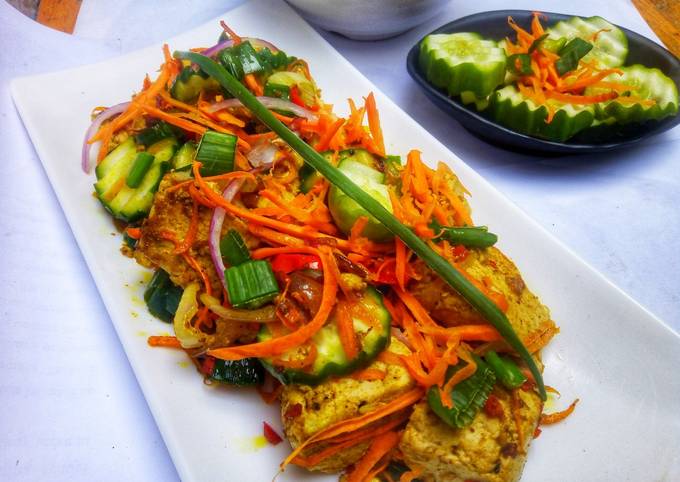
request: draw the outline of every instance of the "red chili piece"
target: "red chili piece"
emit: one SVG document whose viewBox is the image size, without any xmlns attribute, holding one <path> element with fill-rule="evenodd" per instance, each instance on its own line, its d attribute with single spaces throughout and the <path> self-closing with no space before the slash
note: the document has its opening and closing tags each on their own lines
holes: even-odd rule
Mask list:
<svg viewBox="0 0 680 482">
<path fill-rule="evenodd" d="M 264 436 L 270 444 L 275 445 L 279 444 L 283 439 L 267 422 L 263 422 L 263 434 Z"/>
<path fill-rule="evenodd" d="M 319 257 L 314 255 L 298 254 L 279 254 L 274 257 L 271 263 L 272 269 L 275 273 L 281 273 L 286 274 L 303 269 L 313 269 L 318 270 L 321 266 Z"/>
</svg>

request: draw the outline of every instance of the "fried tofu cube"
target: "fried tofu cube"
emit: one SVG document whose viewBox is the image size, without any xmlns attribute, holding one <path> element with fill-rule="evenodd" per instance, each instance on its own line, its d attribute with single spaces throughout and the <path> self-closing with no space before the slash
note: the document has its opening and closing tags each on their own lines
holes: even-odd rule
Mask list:
<svg viewBox="0 0 680 482">
<path fill-rule="evenodd" d="M 480 411 L 469 426 L 460 429 L 451 427 L 442 421 L 429 407 L 425 400 L 416 406 L 403 434 L 400 446 L 405 462 L 412 468 L 418 468 L 423 471 L 419 478 L 426 481 L 467 482 L 513 482 L 520 478 L 526 458 L 526 453 L 539 421 L 543 405 L 537 393 L 520 389 L 516 390 L 514 396 L 508 391 L 497 386 L 492 393 L 495 407 L 494 413 L 488 414 L 486 410 Z"/>
<path fill-rule="evenodd" d="M 525 284 L 519 271 L 513 262 L 494 246 L 486 249 L 471 249 L 466 259 L 460 264 L 470 276 L 482 283 L 486 283 L 504 296 L 508 304 L 506 316 L 517 333 L 533 353 L 533 347 L 541 348 L 558 330 L 550 317 L 550 311 Z M 423 268 L 422 278 L 410 284 L 409 289 L 413 294 L 430 313 L 432 317 L 445 326 L 486 323 L 485 319 L 460 295 L 429 269 Z"/>
<path fill-rule="evenodd" d="M 416 384 L 406 369 L 400 365 L 389 364 L 376 359 L 369 367 L 385 371 L 386 375 L 384 379 L 371 381 L 357 380 L 350 376 L 329 379 L 316 386 L 298 385 L 289 385 L 284 388 L 281 398 L 281 411 L 285 434 L 294 448 L 315 434 L 335 423 L 373 411 L 379 406 L 390 401 L 411 389 Z M 326 472 L 337 472 L 359 460 L 367 449 L 370 441 L 358 444 L 324 460 L 309 469 Z M 410 350 L 397 340 L 393 339 L 387 350 L 397 354 L 408 354 Z M 312 454 L 308 451 L 303 451 L 304 457 Z"/>
</svg>

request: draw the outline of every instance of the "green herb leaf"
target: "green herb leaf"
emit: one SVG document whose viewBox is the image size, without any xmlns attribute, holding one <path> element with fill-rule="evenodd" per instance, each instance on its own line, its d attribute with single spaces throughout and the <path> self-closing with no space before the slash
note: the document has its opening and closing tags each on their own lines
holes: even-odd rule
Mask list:
<svg viewBox="0 0 680 482">
<path fill-rule="evenodd" d="M 477 368 L 474 374 L 456 385 L 450 394 L 453 404 L 452 408 L 445 407 L 441 399 L 438 386 L 433 386 L 428 390 L 427 397 L 428 403 L 432 410 L 447 424 L 455 428 L 462 428 L 472 423 L 475 416 L 483 406 L 492 390 L 496 380 L 495 372 L 482 360 L 474 355 Z M 461 361 L 447 371 L 447 380 L 467 364 Z"/>
<path fill-rule="evenodd" d="M 251 259 L 249 250 L 240 234 L 235 229 L 230 229 L 220 241 L 220 252 L 230 266 L 237 266 Z"/>
<path fill-rule="evenodd" d="M 507 67 L 509 71 L 515 74 L 520 75 L 528 75 L 532 73 L 531 63 L 531 59 L 530 55 L 526 54 L 514 54 L 509 56 L 507 60 Z"/>
<path fill-rule="evenodd" d="M 537 48 L 541 46 L 544 41 L 549 35 L 548 33 L 545 33 L 535 40 L 532 43 L 528 50 L 528 54 L 530 54 L 534 52 Z"/>
<path fill-rule="evenodd" d="M 579 60 L 589 53 L 593 46 L 592 44 L 577 37 L 575 37 L 560 49 L 558 53 L 560 57 L 555 63 L 557 73 L 561 76 L 577 68 L 578 66 Z"/>
</svg>

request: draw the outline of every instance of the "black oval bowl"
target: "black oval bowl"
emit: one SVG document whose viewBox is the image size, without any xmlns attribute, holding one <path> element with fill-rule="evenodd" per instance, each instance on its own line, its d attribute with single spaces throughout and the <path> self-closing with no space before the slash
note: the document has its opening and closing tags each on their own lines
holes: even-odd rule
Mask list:
<svg viewBox="0 0 680 482">
<path fill-rule="evenodd" d="M 539 153 L 570 154 L 606 151 L 625 147 L 672 128 L 680 122 L 680 114 L 660 120 L 610 127 L 590 128 L 565 142 L 556 142 L 533 137 L 511 130 L 496 123 L 475 110 L 473 106 L 469 108 L 456 99 L 449 98 L 446 93 L 431 85 L 420 70 L 418 60 L 420 41 L 410 49 L 407 59 L 407 71 L 432 102 L 460 122 L 463 127 L 478 137 L 492 144 L 515 150 Z M 434 30 L 429 34 L 464 32 L 476 32 L 485 37 L 497 40 L 510 36 L 512 32 L 507 23 L 507 17 L 512 16 L 521 26 L 529 26 L 532 12 L 524 10 L 500 10 L 480 13 L 461 18 Z M 628 37 L 629 47 L 626 66 L 638 63 L 650 67 L 656 67 L 674 80 L 676 86 L 680 86 L 680 61 L 671 53 L 654 42 L 630 30 L 620 27 Z M 556 13 L 544 12 L 548 18 L 546 25 L 550 26 L 572 16 Z"/>
</svg>

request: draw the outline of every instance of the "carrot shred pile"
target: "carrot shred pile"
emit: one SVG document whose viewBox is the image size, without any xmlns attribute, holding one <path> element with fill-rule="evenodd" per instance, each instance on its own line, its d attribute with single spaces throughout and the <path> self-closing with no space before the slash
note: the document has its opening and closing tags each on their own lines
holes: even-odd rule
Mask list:
<svg viewBox="0 0 680 482">
<path fill-rule="evenodd" d="M 537 105 L 545 106 L 549 112 L 545 123 L 551 123 L 561 103 L 579 105 L 590 105 L 615 99 L 626 102 L 653 105 L 654 100 L 643 100 L 629 92 L 637 90 L 634 86 L 603 80 L 614 74 L 622 75 L 622 70 L 614 68 L 602 68 L 589 61 L 580 60 L 577 68 L 560 75 L 557 70 L 556 63 L 559 59 L 559 55 L 544 48 L 540 42 L 545 32 L 540 20 L 542 15 L 538 12 L 533 12 L 530 30 L 526 30 L 519 26 L 512 17 L 508 17 L 508 23 L 517 35 L 515 43 L 509 38 L 505 38 L 505 48 L 508 55 L 519 54 L 528 54 L 531 60 L 531 72 L 518 76 L 517 87 L 521 94 L 530 99 Z M 598 94 L 585 95 L 584 90 L 588 87 L 596 87 Z M 595 42 L 599 35 L 608 29 L 602 29 L 594 34 L 590 40 Z M 520 59 L 514 58 L 519 65 Z"/>
</svg>

